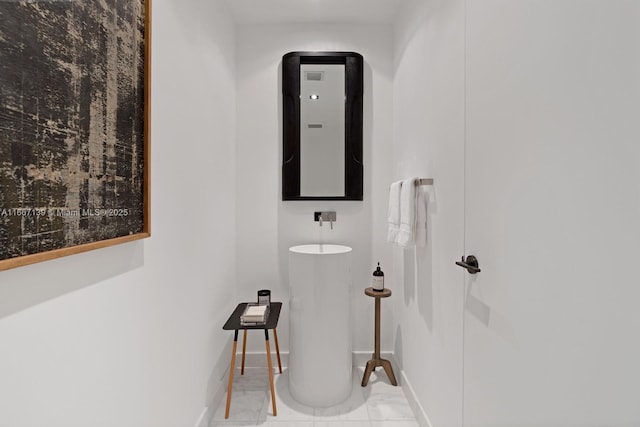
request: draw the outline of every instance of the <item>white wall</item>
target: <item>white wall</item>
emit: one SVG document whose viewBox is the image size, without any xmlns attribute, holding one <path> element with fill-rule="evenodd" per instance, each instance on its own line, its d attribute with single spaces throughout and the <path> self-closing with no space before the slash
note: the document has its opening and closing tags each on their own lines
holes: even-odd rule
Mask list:
<svg viewBox="0 0 640 427">
<path fill-rule="evenodd" d="M 637 425 L 638 346 L 633 337 L 640 320 L 635 308 L 638 294 L 633 271 L 620 266 L 633 264 L 637 246 L 638 160 L 638 3 L 631 0 L 589 1 L 413 1 L 397 21 L 395 39 L 393 179 L 411 175 L 435 177 L 429 216 L 431 234 L 428 248 L 415 256 L 394 249 L 393 279 L 404 282 L 395 352 L 424 412 L 432 426 L 478 426 Z M 483 272 L 473 279 L 452 264 L 466 249 L 480 256 Z M 469 286 L 463 295 L 463 273 Z M 465 174 L 467 201 L 463 200 Z"/>
<path fill-rule="evenodd" d="M 475 277 L 467 276 L 464 330 L 464 421 L 469 427 L 522 426 L 640 426 L 639 394 L 640 324 L 638 275 L 634 269 L 640 237 L 640 125 L 640 3 L 633 0 L 559 0 L 547 2 L 536 0 L 467 0 L 467 107 L 465 248 L 478 257 L 483 271 Z"/>
<path fill-rule="evenodd" d="M 386 25 L 296 24 L 240 25 L 237 32 L 238 160 L 237 174 L 238 250 L 238 295 L 240 299 L 255 300 L 258 288 L 272 289 L 272 299 L 285 302 L 279 328 L 281 351 L 288 351 L 288 247 L 298 244 L 318 242 L 346 244 L 353 247 L 353 279 L 352 304 L 354 315 L 354 350 L 371 352 L 373 348 L 373 300 L 365 296 L 363 291 L 369 284 L 375 261 L 380 260 L 384 269 L 389 259 L 388 248 L 383 241 L 386 231 L 380 227 L 381 219 L 386 218 L 387 188 L 390 177 L 389 153 L 391 148 L 392 36 L 391 27 Z M 311 50 L 356 51 L 364 56 L 364 202 L 329 201 L 281 201 L 282 138 L 281 121 L 281 58 L 286 52 Z M 392 348 L 393 314 L 385 300 L 383 307 L 383 351 Z M 332 231 L 326 222 L 321 229 L 313 219 L 313 211 L 336 210 L 337 218 Z M 258 339 L 250 339 L 248 344 L 251 351 L 263 351 L 263 343 Z"/>
<path fill-rule="evenodd" d="M 415 176 L 435 179 L 433 187 L 425 189 L 429 194 L 428 213 L 428 247 L 409 250 L 393 249 L 392 281 L 398 322 L 394 345 L 395 356 L 402 367 L 404 378 L 411 386 L 423 412 L 433 426 L 460 426 L 462 422 L 462 271 L 453 263 L 463 254 L 464 98 L 464 20 L 462 0 L 410 1 L 399 15 L 395 26 L 393 100 L 393 133 L 392 180 Z"/>
<path fill-rule="evenodd" d="M 228 15 L 216 2 L 206 0 L 154 2 L 153 23 L 151 182 L 152 216 L 152 238 L 7 271 L 0 274 L 0 427 L 132 426 L 194 426 L 206 405 L 213 399 L 228 363 L 229 334 L 220 330 L 235 300 L 235 109 L 234 30 Z"/>
</svg>

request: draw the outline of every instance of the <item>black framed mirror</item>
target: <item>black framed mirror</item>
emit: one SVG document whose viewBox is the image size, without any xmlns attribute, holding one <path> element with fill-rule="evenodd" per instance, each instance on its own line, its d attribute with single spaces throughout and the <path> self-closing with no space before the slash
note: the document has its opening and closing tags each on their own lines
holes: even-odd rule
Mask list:
<svg viewBox="0 0 640 427">
<path fill-rule="evenodd" d="M 282 61 L 283 129 L 282 200 L 363 200 L 363 56 L 354 52 L 291 52 L 284 55 Z"/>
</svg>

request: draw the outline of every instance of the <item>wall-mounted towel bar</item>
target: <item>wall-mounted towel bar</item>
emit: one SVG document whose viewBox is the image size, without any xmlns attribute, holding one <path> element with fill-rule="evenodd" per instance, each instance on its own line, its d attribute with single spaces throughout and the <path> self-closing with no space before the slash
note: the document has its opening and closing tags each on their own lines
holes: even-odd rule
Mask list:
<svg viewBox="0 0 640 427">
<path fill-rule="evenodd" d="M 429 178 L 424 178 L 416 181 L 416 185 L 433 185 L 434 181 L 433 179 Z"/>
</svg>

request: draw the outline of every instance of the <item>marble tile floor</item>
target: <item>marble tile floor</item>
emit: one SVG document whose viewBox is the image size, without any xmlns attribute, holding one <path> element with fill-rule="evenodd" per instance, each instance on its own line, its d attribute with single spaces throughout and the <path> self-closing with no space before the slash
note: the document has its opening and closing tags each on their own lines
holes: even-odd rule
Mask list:
<svg viewBox="0 0 640 427">
<path fill-rule="evenodd" d="M 224 419 L 226 400 L 226 392 L 208 427 L 230 426 L 299 427 L 420 427 L 400 386 L 391 386 L 381 368 L 372 374 L 367 387 L 361 387 L 360 383 L 363 373 L 363 368 L 353 369 L 352 392 L 350 396 L 345 402 L 330 408 L 312 408 L 296 402 L 289 393 L 288 380 L 288 373 L 286 369 L 279 375 L 275 369 L 274 379 L 276 392 L 277 416 L 273 416 L 269 390 L 269 382 L 266 368 L 245 368 L 245 374 L 241 376 L 239 368 L 235 371 L 230 414 L 229 419 Z"/>
</svg>

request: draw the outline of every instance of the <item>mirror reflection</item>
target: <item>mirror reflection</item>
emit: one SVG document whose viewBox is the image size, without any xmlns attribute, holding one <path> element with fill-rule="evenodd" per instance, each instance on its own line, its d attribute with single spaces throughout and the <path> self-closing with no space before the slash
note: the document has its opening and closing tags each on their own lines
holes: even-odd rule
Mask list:
<svg viewBox="0 0 640 427">
<path fill-rule="evenodd" d="M 345 128 L 345 81 L 344 64 L 300 64 L 300 123 L 300 196 L 345 196 L 344 186 L 345 178 L 344 168 L 345 164 L 344 132 Z"/>
</svg>

